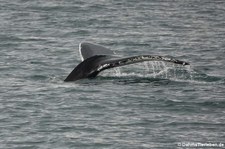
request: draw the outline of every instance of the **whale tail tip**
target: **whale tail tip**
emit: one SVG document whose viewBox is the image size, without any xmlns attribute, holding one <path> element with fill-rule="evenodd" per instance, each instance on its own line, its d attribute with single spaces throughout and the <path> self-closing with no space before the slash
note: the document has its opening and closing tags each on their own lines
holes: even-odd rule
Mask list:
<svg viewBox="0 0 225 149">
<path fill-rule="evenodd" d="M 96 55 L 113 55 L 114 53 L 113 51 L 107 48 L 100 45 L 87 42 L 83 42 L 79 44 L 79 49 L 81 60 L 83 61 L 88 58 L 92 57 Z"/>
</svg>

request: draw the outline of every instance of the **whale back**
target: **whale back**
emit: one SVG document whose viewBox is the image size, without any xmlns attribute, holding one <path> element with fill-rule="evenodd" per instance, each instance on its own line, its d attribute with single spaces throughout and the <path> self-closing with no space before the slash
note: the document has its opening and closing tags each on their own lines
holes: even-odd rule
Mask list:
<svg viewBox="0 0 225 149">
<path fill-rule="evenodd" d="M 80 57 L 81 55 L 81 60 L 83 61 L 88 58 L 98 55 L 113 55 L 114 53 L 114 52 L 107 48 L 100 45 L 95 44 L 86 42 L 82 42 L 84 43 L 80 43 L 79 47 Z"/>
</svg>

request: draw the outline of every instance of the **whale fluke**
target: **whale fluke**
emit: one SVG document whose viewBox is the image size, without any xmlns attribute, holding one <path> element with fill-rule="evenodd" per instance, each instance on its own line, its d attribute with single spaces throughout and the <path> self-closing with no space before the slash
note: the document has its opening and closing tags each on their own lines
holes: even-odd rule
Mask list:
<svg viewBox="0 0 225 149">
<path fill-rule="evenodd" d="M 141 62 L 148 61 L 162 61 L 183 65 L 189 65 L 189 63 L 172 58 L 168 57 L 160 56 L 147 55 L 143 55 L 127 57 L 122 57 L 114 55 L 113 51 L 107 48 L 94 44 L 85 42 L 80 44 L 79 49 L 81 56 L 82 62 L 75 67 L 74 69 L 67 77 L 64 81 L 75 81 L 80 79 L 89 78 L 93 78 L 97 76 L 103 70 L 122 66 Z"/>
<path fill-rule="evenodd" d="M 79 50 L 81 58 L 82 61 L 93 56 L 98 55 L 113 55 L 114 53 L 114 52 L 107 48 L 100 45 L 95 44 L 86 42 L 82 42 L 84 43 L 80 43 L 79 46 Z"/>
</svg>

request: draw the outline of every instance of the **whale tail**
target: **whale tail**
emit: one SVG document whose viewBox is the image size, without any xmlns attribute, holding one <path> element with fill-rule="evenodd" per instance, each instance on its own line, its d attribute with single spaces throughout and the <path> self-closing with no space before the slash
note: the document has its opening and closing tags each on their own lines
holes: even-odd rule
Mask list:
<svg viewBox="0 0 225 149">
<path fill-rule="evenodd" d="M 79 49 L 81 56 L 81 60 L 83 61 L 74 68 L 74 69 L 67 77 L 64 81 L 75 81 L 80 79 L 89 78 L 93 78 L 97 76 L 103 70 L 126 65 L 143 62 L 146 61 L 161 61 L 168 62 L 181 65 L 189 65 L 189 63 L 169 57 L 159 56 L 148 55 L 144 55 L 125 57 L 121 57 L 114 55 L 114 52 L 109 49 L 102 46 L 90 43 L 84 42 L 86 43 L 82 43 L 79 45 Z"/>
</svg>

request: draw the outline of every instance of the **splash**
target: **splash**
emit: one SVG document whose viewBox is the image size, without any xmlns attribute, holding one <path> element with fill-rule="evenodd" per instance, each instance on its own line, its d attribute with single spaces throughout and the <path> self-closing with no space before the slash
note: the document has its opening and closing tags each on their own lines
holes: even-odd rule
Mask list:
<svg viewBox="0 0 225 149">
<path fill-rule="evenodd" d="M 101 76 L 108 77 L 134 77 L 147 78 L 162 79 L 166 79 L 178 82 L 183 82 L 202 83 L 217 82 L 221 80 L 221 78 L 210 76 L 195 70 L 190 65 L 184 66 L 176 64 L 166 63 L 168 62 L 156 61 L 148 61 L 143 63 L 133 64 L 128 66 L 124 66 L 101 72 Z"/>
<path fill-rule="evenodd" d="M 163 78 L 163 79 L 176 78 L 183 77 L 188 74 L 185 73 L 188 71 L 190 72 L 190 66 L 182 66 L 175 64 L 167 64 L 166 62 L 156 61 L 154 62 L 146 62 L 135 64 L 130 65 L 128 66 L 124 66 L 112 69 L 113 70 L 107 70 L 105 71 L 100 75 L 105 76 L 119 76 L 117 77 L 124 76 L 134 76 L 144 77 Z M 191 76 L 187 76 L 190 78 L 191 78 Z"/>
</svg>

